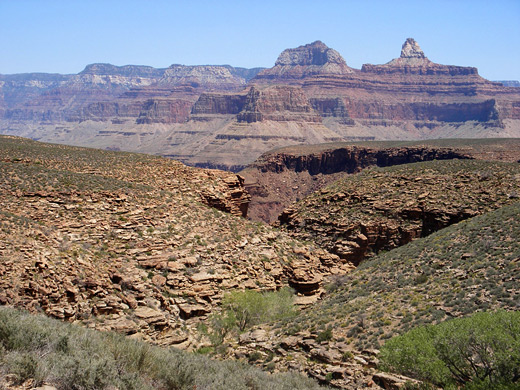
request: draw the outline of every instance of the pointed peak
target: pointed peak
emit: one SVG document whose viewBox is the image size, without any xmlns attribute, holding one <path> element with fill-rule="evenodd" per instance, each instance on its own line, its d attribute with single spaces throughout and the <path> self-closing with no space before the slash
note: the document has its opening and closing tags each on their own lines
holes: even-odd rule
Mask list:
<svg viewBox="0 0 520 390">
<path fill-rule="evenodd" d="M 402 47 L 400 58 L 426 58 L 424 53 L 417 42 L 412 38 L 407 38 Z"/>
</svg>

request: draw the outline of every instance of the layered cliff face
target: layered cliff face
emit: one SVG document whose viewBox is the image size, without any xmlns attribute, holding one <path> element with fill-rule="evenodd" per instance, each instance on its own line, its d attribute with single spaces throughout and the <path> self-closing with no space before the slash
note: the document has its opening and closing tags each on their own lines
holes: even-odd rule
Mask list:
<svg viewBox="0 0 520 390">
<path fill-rule="evenodd" d="M 322 117 L 342 118 L 326 124 L 342 136 L 357 133 L 357 129 L 377 138 L 386 138 L 379 132 L 368 129 L 377 126 L 404 127 L 403 120 L 420 129 L 412 138 L 428 138 L 432 128 L 441 128 L 444 123 L 462 123 L 470 121 L 485 123 L 491 127 L 502 129 L 507 126 L 502 119 L 519 119 L 517 107 L 520 97 L 518 91 L 484 79 L 479 76 L 476 68 L 437 64 L 429 60 L 415 40 L 408 38 L 402 47 L 400 57 L 382 65 L 364 64 L 361 70 L 345 69 L 344 60 L 334 56 L 326 57 L 325 45 L 319 42 L 317 46 L 322 54 L 313 56 L 313 44 L 284 51 L 273 68 L 262 71 L 250 82 L 254 84 L 273 84 L 290 83 L 301 88 Z M 297 72 L 303 65 L 308 72 Z M 407 138 L 405 131 L 399 138 Z M 312 65 L 315 61 L 323 65 Z M 441 133 L 434 136 L 447 136 Z M 518 132 L 518 123 L 514 127 Z"/>
<path fill-rule="evenodd" d="M 232 74 L 229 69 L 223 66 L 195 66 L 173 65 L 164 71 L 164 75 L 158 80 L 158 84 L 171 85 L 191 85 L 195 87 L 202 87 L 208 90 L 214 89 L 219 90 L 236 90 L 244 86 L 246 81 L 244 78 Z"/>
<path fill-rule="evenodd" d="M 192 109 L 192 113 L 195 118 L 201 115 L 211 114 L 224 114 L 222 115 L 230 114 L 235 115 L 239 113 L 243 110 L 246 103 L 246 93 L 238 94 L 206 93 L 203 93 L 195 103 Z"/>
<path fill-rule="evenodd" d="M 239 170 L 268 150 L 289 145 L 358 140 L 404 140 L 446 138 L 520 137 L 520 89 L 485 80 L 475 68 L 436 64 L 428 59 L 416 41 L 410 38 L 403 44 L 400 57 L 381 65 L 366 64 L 359 70 L 350 68 L 340 54 L 319 41 L 283 51 L 272 68 L 263 70 L 238 68 L 227 66 L 193 66 L 173 65 L 164 70 L 143 66 L 115 66 L 107 64 L 93 64 L 77 75 L 18 75 L 0 76 L 0 132 L 24 136 L 46 141 L 159 154 L 179 159 L 187 164 Z"/>
<path fill-rule="evenodd" d="M 275 222 L 284 209 L 299 200 L 335 181 L 350 174 L 357 173 L 365 168 L 376 166 L 383 167 L 425 161 L 453 159 L 465 159 L 472 158 L 466 150 L 434 146 L 419 145 L 399 146 L 385 146 L 369 143 L 361 145 L 339 143 L 321 145 L 284 148 L 276 151 L 266 153 L 240 173 L 245 179 L 245 187 L 252 197 L 249 212 L 249 217 L 254 220 L 262 220 L 269 223 Z"/>
<path fill-rule="evenodd" d="M 227 66 L 193 66 L 173 65 L 166 69 L 158 69 L 146 66 L 116 66 L 109 64 L 92 64 L 76 75 L 58 75 L 36 74 L 0 76 L 1 88 L 5 110 L 1 117 L 8 120 L 25 121 L 63 121 L 72 122 L 89 120 L 104 121 L 132 121 L 136 123 L 182 123 L 186 120 L 193 104 L 203 91 L 237 91 L 244 87 L 248 79 L 254 76 L 260 69 L 246 69 Z M 185 108 L 185 101 L 191 101 L 190 107 Z"/>
<path fill-rule="evenodd" d="M 321 123 L 321 117 L 311 106 L 308 99 L 301 89 L 287 86 L 275 86 L 261 90 L 251 87 L 246 97 L 243 109 L 237 116 L 238 122 L 260 122 L 265 120 L 278 121 L 286 121 L 309 122 Z"/>
<path fill-rule="evenodd" d="M 451 160 L 409 164 L 388 169 L 371 169 L 341 179 L 285 210 L 279 217 L 281 227 L 301 239 L 314 241 L 318 245 L 357 265 L 366 258 L 381 251 L 387 251 L 466 219 L 517 201 L 520 184 L 518 177 L 520 166 L 516 164 L 461 160 Z"/>
<path fill-rule="evenodd" d="M 87 65 L 83 71 L 79 74 L 85 75 L 89 74 L 98 76 L 105 75 L 109 75 L 130 78 L 136 77 L 143 78 L 159 78 L 163 76 L 165 72 L 165 69 L 160 69 L 147 66 L 138 66 L 134 65 L 118 66 L 106 63 L 95 63 Z"/>
<path fill-rule="evenodd" d="M 204 94 L 191 112 L 198 117 L 202 112 L 206 115 L 232 115 L 239 123 L 264 123 L 268 121 L 301 123 L 310 122 L 321 123 L 339 137 L 348 140 L 437 138 L 442 137 L 478 137 L 502 134 L 506 136 L 520 136 L 520 125 L 516 120 L 519 116 L 520 96 L 515 89 L 505 88 L 481 78 L 475 68 L 440 65 L 429 60 L 416 42 L 410 38 L 403 45 L 400 57 L 383 65 L 365 65 L 361 70 L 349 69 L 341 56 L 321 42 L 286 50 L 281 54 L 273 68 L 264 70 L 250 81 L 250 86 L 244 98 L 244 92 L 231 96 L 227 94 Z"/>
</svg>

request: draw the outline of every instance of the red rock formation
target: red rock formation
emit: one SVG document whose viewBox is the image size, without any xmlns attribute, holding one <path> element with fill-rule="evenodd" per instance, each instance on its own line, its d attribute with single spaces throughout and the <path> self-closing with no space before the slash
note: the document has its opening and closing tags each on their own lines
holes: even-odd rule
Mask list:
<svg viewBox="0 0 520 390">
<path fill-rule="evenodd" d="M 237 114 L 241 112 L 245 104 L 246 98 L 246 94 L 230 94 L 208 93 L 202 93 L 197 101 L 193 106 L 192 111 L 192 116 L 208 114 Z"/>
<path fill-rule="evenodd" d="M 257 85 L 290 83 L 301 87 L 309 98 L 314 109 L 324 117 L 328 116 L 338 118 L 338 125 L 353 125 L 359 120 L 421 121 L 420 126 L 426 121 L 432 121 L 431 126 L 436 127 L 444 123 L 473 121 L 485 122 L 494 127 L 502 127 L 502 119 L 517 119 L 520 96 L 518 89 L 505 87 L 499 83 L 488 81 L 479 76 L 476 68 L 436 64 L 428 59 L 415 41 L 409 37 L 403 45 L 400 57 L 382 65 L 365 64 L 360 71 L 350 68 L 346 71 L 327 71 L 328 62 L 319 69 L 314 65 L 307 65 L 309 72 L 296 72 L 298 68 L 312 61 L 304 61 L 308 57 L 313 58 L 309 53 L 313 44 L 286 51 L 283 58 L 294 58 L 294 63 L 288 65 L 286 60 L 279 60 L 273 68 L 261 72 L 250 82 Z M 325 45 L 319 42 L 320 52 L 326 52 Z M 286 73 L 299 75 L 288 80 Z M 374 125 L 369 122 L 360 122 L 369 126 Z M 293 74 L 286 69 L 293 69 Z"/>
<path fill-rule="evenodd" d="M 272 69 L 243 69 L 226 66 L 191 66 L 173 65 L 166 69 L 132 66 L 117 67 L 106 64 L 93 64 L 77 75 L 20 75 L 0 76 L 0 132 L 41 139 L 49 142 L 68 143 L 160 154 L 180 159 L 188 164 L 226 168 L 244 166 L 269 149 L 295 144 L 367 139 L 399 139 L 520 137 L 520 89 L 487 80 L 479 76 L 475 68 L 436 64 L 428 59 L 413 38 L 403 44 L 400 57 L 382 65 L 365 64 L 361 70 L 349 68 L 340 54 L 319 41 L 282 52 Z M 131 140 L 125 136 L 137 133 L 145 135 Z M 106 122 L 91 125 L 87 121 Z M 147 126 L 156 123 L 169 126 Z"/>
<path fill-rule="evenodd" d="M 513 178 L 517 173 L 518 165 L 489 162 L 452 160 L 447 162 L 433 161 L 422 164 L 406 165 L 396 169 L 366 171 L 340 180 L 285 210 L 279 217 L 280 225 L 300 239 L 312 239 L 321 247 L 356 265 L 365 258 L 381 251 L 387 251 L 461 221 L 516 201 L 516 183 Z M 388 162 L 392 162 L 392 156 L 388 156 Z"/>
<path fill-rule="evenodd" d="M 252 87 L 246 97 L 244 108 L 237 116 L 238 122 L 246 122 L 250 123 L 264 120 L 281 121 L 297 121 L 321 123 L 321 117 L 311 106 L 304 92 L 299 88 L 287 86 L 277 86 L 259 90 Z"/>
<path fill-rule="evenodd" d="M 430 61 L 425 55 L 421 48 L 413 38 L 408 38 L 402 46 L 401 54 L 399 58 L 395 59 L 384 65 L 378 65 L 364 64 L 361 72 L 383 74 L 399 74 L 436 75 L 463 76 L 474 75 L 478 75 L 477 68 L 471 67 L 450 66 L 437 64 Z"/>
<path fill-rule="evenodd" d="M 106 121 L 130 120 L 138 123 L 181 123 L 187 120 L 192 105 L 203 91 L 237 91 L 245 87 L 246 81 L 259 70 L 238 69 L 228 66 L 193 66 L 173 65 L 166 69 L 157 69 L 145 66 L 124 66 L 120 67 L 108 64 L 92 64 L 76 75 L 56 75 L 38 74 L 16 75 L 0 75 L 0 94 L 4 97 L 0 109 L 1 117 L 8 120 L 58 122 L 62 121 L 79 122 L 87 120 Z M 190 102 L 189 108 L 186 101 Z"/>
<path fill-rule="evenodd" d="M 248 207 L 251 197 L 244 187 L 244 178 L 239 175 L 231 175 L 227 173 L 216 171 L 214 174 L 218 177 L 226 187 L 224 189 L 220 188 L 219 191 L 211 190 L 205 190 L 201 192 L 201 195 L 203 202 L 214 208 L 239 216 L 246 217 L 247 215 Z"/>
<path fill-rule="evenodd" d="M 424 161 L 454 159 L 467 159 L 471 157 L 462 151 L 455 150 L 450 148 L 435 148 L 423 146 L 394 148 L 374 148 L 358 146 L 347 146 L 343 147 L 333 148 L 318 153 L 298 155 L 282 152 L 263 156 L 258 163 L 254 164 L 261 172 L 279 173 L 285 170 L 289 170 L 297 172 L 308 171 L 311 175 L 324 174 L 330 174 L 340 172 L 355 173 L 368 166 L 378 166 L 382 167 Z"/>
<path fill-rule="evenodd" d="M 170 99 L 161 98 L 157 99 L 151 99 L 145 102 L 136 121 L 137 124 L 150 123 L 184 123 L 188 118 L 192 108 L 193 102 L 187 100 L 177 99 Z"/>
<path fill-rule="evenodd" d="M 194 66 L 172 65 L 164 71 L 163 77 L 156 82 L 160 85 L 191 85 L 194 87 L 201 87 L 207 90 L 237 90 L 244 86 L 246 82 L 244 78 L 232 74 L 228 68 L 223 66 Z"/>
</svg>

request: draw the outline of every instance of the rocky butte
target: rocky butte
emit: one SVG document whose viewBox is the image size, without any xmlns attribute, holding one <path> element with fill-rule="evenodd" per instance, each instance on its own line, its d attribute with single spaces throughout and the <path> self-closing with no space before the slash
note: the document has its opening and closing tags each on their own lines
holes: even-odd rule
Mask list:
<svg viewBox="0 0 520 390">
<path fill-rule="evenodd" d="M 361 69 L 350 68 L 340 54 L 320 41 L 283 51 L 271 69 L 247 69 L 228 66 L 195 66 L 173 65 L 166 69 L 137 66 L 90 65 L 77 75 L 25 74 L 0 76 L 0 132 L 51 142 L 157 154 L 174 158 L 190 165 L 223 168 L 238 171 L 263 153 L 274 148 L 291 145 L 341 141 L 452 138 L 520 137 L 520 90 L 481 78 L 476 68 L 437 64 L 429 60 L 416 41 L 409 37 L 402 46 L 400 57 L 380 65 L 364 64 Z"/>
</svg>

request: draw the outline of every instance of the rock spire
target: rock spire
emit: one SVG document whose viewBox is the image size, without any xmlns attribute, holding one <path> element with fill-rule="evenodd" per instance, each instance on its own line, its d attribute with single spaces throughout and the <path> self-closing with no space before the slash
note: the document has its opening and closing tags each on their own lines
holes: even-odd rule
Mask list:
<svg viewBox="0 0 520 390">
<path fill-rule="evenodd" d="M 417 42 L 412 38 L 407 38 L 402 47 L 400 58 L 426 58 L 424 53 Z"/>
</svg>

